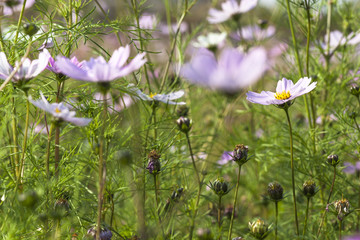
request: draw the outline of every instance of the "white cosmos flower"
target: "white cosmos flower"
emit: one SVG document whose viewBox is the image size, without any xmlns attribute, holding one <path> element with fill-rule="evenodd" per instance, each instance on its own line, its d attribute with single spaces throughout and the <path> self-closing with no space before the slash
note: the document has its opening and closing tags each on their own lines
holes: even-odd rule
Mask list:
<svg viewBox="0 0 360 240">
<path fill-rule="evenodd" d="M 75 111 L 70 111 L 68 107 L 63 103 L 49 103 L 41 92 L 40 91 L 41 99 L 37 100 L 33 100 L 30 95 L 29 100 L 29 101 L 37 107 L 49 113 L 58 121 L 66 121 L 78 126 L 85 126 L 89 124 L 92 120 L 91 118 L 79 118 L 75 117 Z"/>
<path fill-rule="evenodd" d="M 243 0 L 239 3 L 235 0 L 227 0 L 227 1 L 221 4 L 222 10 L 219 10 L 212 8 L 209 11 L 209 16 L 207 19 L 211 24 L 220 23 L 224 22 L 230 19 L 232 16 L 244 13 L 249 11 L 254 8 L 257 4 L 258 0 Z"/>
<path fill-rule="evenodd" d="M 223 44 L 227 36 L 227 33 L 225 32 L 221 32 L 223 33 L 210 33 L 207 35 L 206 36 L 202 35 L 198 37 L 196 42 L 193 43 L 193 46 L 199 48 L 208 48 L 217 47 L 222 44 Z"/>
<path fill-rule="evenodd" d="M 184 105 L 187 103 L 183 102 L 177 102 L 171 100 L 173 100 L 181 98 L 184 94 L 184 91 L 182 90 L 174 92 L 167 94 L 156 94 L 150 93 L 152 94 L 148 95 L 144 93 L 139 89 L 137 88 L 132 84 L 131 84 L 128 86 L 131 93 L 132 92 L 141 99 L 147 101 L 157 101 L 162 102 L 167 104 L 176 105 Z"/>
<path fill-rule="evenodd" d="M 303 77 L 305 78 L 301 78 L 295 85 L 291 80 L 284 78 L 278 81 L 277 87 L 276 89 L 276 93 L 268 91 L 262 91 L 261 93 L 257 93 L 249 91 L 247 94 L 247 100 L 253 103 L 256 103 L 264 105 L 272 105 L 270 104 L 280 105 L 292 100 L 313 90 L 316 86 L 317 82 L 310 83 L 312 78 Z"/>
<path fill-rule="evenodd" d="M 40 74 L 46 67 L 48 63 L 50 56 L 48 50 L 44 49 L 39 55 L 39 59 L 38 59 L 31 61 L 30 59 L 26 58 L 23 63 L 15 74 L 12 80 L 13 82 L 24 81 L 30 80 Z M 11 73 L 14 69 L 8 62 L 6 56 L 4 52 L 0 52 L 0 79 L 4 80 L 8 78 Z M 20 62 L 16 62 L 15 64 L 16 68 L 18 66 Z"/>
</svg>

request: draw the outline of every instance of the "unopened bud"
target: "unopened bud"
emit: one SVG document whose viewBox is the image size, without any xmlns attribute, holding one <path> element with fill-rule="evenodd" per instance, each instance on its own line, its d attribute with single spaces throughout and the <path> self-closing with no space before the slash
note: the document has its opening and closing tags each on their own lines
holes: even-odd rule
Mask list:
<svg viewBox="0 0 360 240">
<path fill-rule="evenodd" d="M 277 202 L 282 200 L 283 198 L 283 188 L 279 183 L 275 182 L 271 183 L 269 183 L 267 191 L 269 196 L 271 200 Z"/>
<path fill-rule="evenodd" d="M 334 168 L 340 161 L 338 157 L 338 155 L 332 154 L 333 155 L 329 155 L 327 158 L 327 160 L 328 164 L 332 165 Z"/>
<path fill-rule="evenodd" d="M 360 87 L 357 85 L 352 85 L 350 88 L 350 93 L 355 96 L 358 97 L 360 96 Z"/>
<path fill-rule="evenodd" d="M 23 27 L 25 34 L 29 35 L 30 37 L 34 35 L 38 32 L 39 28 L 33 23 L 26 23 L 28 24 L 24 24 Z"/>
<path fill-rule="evenodd" d="M 337 216 L 340 221 L 342 221 L 344 218 L 345 217 L 351 213 L 350 207 L 351 208 L 349 201 L 346 199 L 340 199 L 342 200 L 335 201 L 334 204 L 335 209 L 338 215 Z"/>
<path fill-rule="evenodd" d="M 150 174 L 158 174 L 160 171 L 160 167 L 161 167 L 159 158 L 160 160 L 161 155 L 160 155 L 154 150 L 153 150 L 149 153 L 148 158 L 149 160 L 148 165 L 146 169 L 148 169 Z"/>
<path fill-rule="evenodd" d="M 220 197 L 221 197 L 227 194 L 230 190 L 228 182 L 226 182 L 223 178 L 219 178 L 214 181 L 215 182 L 210 182 L 210 186 L 209 186 L 214 192 L 216 194 Z"/>
<path fill-rule="evenodd" d="M 255 238 L 260 240 L 265 239 L 270 232 L 269 229 L 269 225 L 265 223 L 262 219 L 259 218 L 251 223 L 250 221 L 249 223 L 249 227 L 251 235 L 255 237 Z"/>
<path fill-rule="evenodd" d="M 242 165 L 248 161 L 248 147 L 242 144 L 239 144 L 238 146 L 237 144 L 233 152 L 233 160 L 240 165 Z"/>
<path fill-rule="evenodd" d="M 310 179 L 311 180 L 308 180 L 304 182 L 302 191 L 303 193 L 307 198 L 311 198 L 312 197 L 317 193 L 317 189 L 316 184 L 314 180 Z"/>
<path fill-rule="evenodd" d="M 185 133 L 188 133 L 190 130 L 192 126 L 192 120 L 188 119 L 190 118 L 184 117 L 180 117 L 176 122 L 179 128 L 179 130 Z"/>
</svg>

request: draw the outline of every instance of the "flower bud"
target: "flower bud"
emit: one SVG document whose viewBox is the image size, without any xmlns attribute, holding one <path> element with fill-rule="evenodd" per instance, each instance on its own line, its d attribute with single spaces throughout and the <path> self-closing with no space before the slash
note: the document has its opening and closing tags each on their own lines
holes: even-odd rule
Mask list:
<svg viewBox="0 0 360 240">
<path fill-rule="evenodd" d="M 233 160 L 240 165 L 242 165 L 248 161 L 248 147 L 242 144 L 237 144 L 233 152 Z"/>
<path fill-rule="evenodd" d="M 192 120 L 188 119 L 190 118 L 184 117 L 180 117 L 176 122 L 178 126 L 180 131 L 186 133 L 188 133 L 190 130 L 192 126 Z"/>
<path fill-rule="evenodd" d="M 307 198 L 311 198 L 312 197 L 317 193 L 317 189 L 316 184 L 314 180 L 310 179 L 311 180 L 308 180 L 304 182 L 302 191 L 303 193 Z"/>
<path fill-rule="evenodd" d="M 189 108 L 185 105 L 180 105 L 177 109 L 177 116 L 180 117 L 186 117 L 188 116 Z"/>
<path fill-rule="evenodd" d="M 257 22 L 260 28 L 263 29 L 267 28 L 268 24 L 268 21 L 263 19 L 259 19 Z"/>
<path fill-rule="evenodd" d="M 212 234 L 210 229 L 203 229 L 201 228 L 197 230 L 197 236 L 199 240 L 213 240 L 214 238 Z"/>
<path fill-rule="evenodd" d="M 360 96 L 360 89 L 358 85 L 352 85 L 350 88 L 350 93 L 355 96 L 358 97 Z"/>
<path fill-rule="evenodd" d="M 340 161 L 338 157 L 338 155 L 332 154 L 333 155 L 329 155 L 327 158 L 327 160 L 328 164 L 332 165 L 334 168 Z"/>
<path fill-rule="evenodd" d="M 35 207 L 36 203 L 38 202 L 39 198 L 38 194 L 34 191 L 29 191 L 21 194 L 19 194 L 18 199 L 21 205 L 25 206 L 26 207 L 31 208 Z"/>
<path fill-rule="evenodd" d="M 341 200 L 335 201 L 334 204 L 335 209 L 338 215 L 337 216 L 340 221 L 342 221 L 344 218 L 345 217 L 351 213 L 350 206 L 351 208 L 349 201 L 347 199 L 343 199 Z"/>
<path fill-rule="evenodd" d="M 70 206 L 68 200 L 63 198 L 57 199 L 54 205 L 54 211 L 55 209 L 54 216 L 56 218 L 60 218 L 64 217 L 68 215 L 70 210 Z"/>
<path fill-rule="evenodd" d="M 101 227 L 100 232 L 100 240 L 111 240 L 112 236 L 112 232 L 108 229 L 105 227 Z M 94 226 L 90 228 L 87 232 L 88 236 L 90 236 L 94 238 L 95 240 L 96 238 L 96 226 Z"/>
<path fill-rule="evenodd" d="M 39 28 L 34 24 L 32 23 L 28 23 L 23 25 L 24 33 L 30 36 L 30 37 L 34 35 L 38 32 Z"/>
<path fill-rule="evenodd" d="M 153 150 L 149 153 L 148 158 L 149 160 L 148 165 L 146 169 L 148 169 L 150 174 L 158 174 L 160 171 L 160 163 L 159 158 L 160 160 L 161 155 L 160 155 L 154 150 Z"/>
<path fill-rule="evenodd" d="M 10 8 L 18 6 L 21 2 L 18 0 L 5 0 L 5 5 L 8 7 L 12 7 Z"/>
<path fill-rule="evenodd" d="M 184 189 L 183 188 L 179 188 L 176 190 L 174 190 L 171 196 L 171 199 L 176 202 L 179 200 L 182 194 Z"/>
<path fill-rule="evenodd" d="M 216 194 L 220 197 L 227 194 L 230 190 L 228 182 L 227 182 L 222 178 L 218 178 L 213 182 L 211 183 L 210 181 L 210 186 L 209 186 L 214 192 Z"/>
<path fill-rule="evenodd" d="M 269 196 L 271 200 L 277 202 L 282 200 L 283 198 L 283 188 L 279 183 L 275 182 L 271 183 L 269 183 L 267 191 Z"/>
<path fill-rule="evenodd" d="M 252 235 L 257 239 L 261 240 L 266 238 L 269 233 L 270 233 L 268 224 L 267 224 L 260 218 L 255 221 L 251 223 L 250 221 L 249 223 L 249 227 L 251 235 Z"/>
</svg>

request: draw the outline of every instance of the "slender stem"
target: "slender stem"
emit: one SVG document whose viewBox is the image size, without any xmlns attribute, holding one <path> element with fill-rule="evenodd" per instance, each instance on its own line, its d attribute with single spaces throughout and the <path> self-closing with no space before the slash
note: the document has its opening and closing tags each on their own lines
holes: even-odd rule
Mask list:
<svg viewBox="0 0 360 240">
<path fill-rule="evenodd" d="M 299 232 L 297 212 L 296 200 L 295 185 L 294 166 L 293 147 L 293 142 L 292 127 L 289 115 L 288 110 L 289 109 L 285 108 L 285 112 L 286 114 L 289 127 L 290 143 L 291 162 L 292 183 L 292 192 L 294 204 L 294 210 L 296 229 L 296 233 L 299 237 Z"/>
<path fill-rule="evenodd" d="M 359 231 L 360 217 L 360 212 L 358 212 L 357 215 L 357 220 L 356 231 Z M 358 203 L 358 209 L 360 206 L 360 192 L 359 190 Z M 357 171 L 358 179 L 360 178 L 360 175 L 359 171 Z"/>
<path fill-rule="evenodd" d="M 167 239 L 165 238 L 165 234 L 162 224 L 162 222 L 160 214 L 160 208 L 158 188 L 158 181 L 157 174 L 153 174 L 154 180 L 154 188 L 156 203 L 156 214 L 158 218 L 159 225 L 160 225 L 163 237 L 163 239 Z"/>
<path fill-rule="evenodd" d="M 25 156 L 27 143 L 27 139 L 29 123 L 30 101 L 29 103 L 28 97 L 27 99 L 26 106 L 26 116 L 24 132 L 24 136 L 22 148 L 22 152 L 20 164 L 20 172 L 18 173 L 19 179 L 18 178 L 18 183 L 21 183 L 21 179 L 23 175 L 24 170 Z M 27 97 L 27 93 L 26 92 L 26 97 Z"/>
<path fill-rule="evenodd" d="M 202 186 L 202 182 L 199 175 L 195 162 L 194 156 L 191 145 L 190 140 L 188 133 L 186 133 L 186 136 L 189 149 L 191 157 L 194 170 L 196 174 L 198 185 L 198 190 L 197 195 L 195 208 L 194 213 L 192 219 L 189 236 L 189 239 L 191 240 L 193 236 L 193 232 L 195 227 L 195 220 L 197 215 L 199 202 L 200 200 L 201 190 Z"/>
<path fill-rule="evenodd" d="M 309 207 L 310 199 L 308 196 L 307 201 L 306 213 L 304 223 L 303 236 L 305 239 L 305 235 L 307 230 L 307 225 L 308 217 Z"/>
<path fill-rule="evenodd" d="M 20 31 L 21 24 L 23 17 L 26 4 L 27 0 L 24 0 L 23 3 L 21 11 L 19 17 L 18 21 L 17 28 L 15 35 L 14 42 L 14 46 L 16 46 L 18 40 L 18 36 Z"/>
<path fill-rule="evenodd" d="M 329 59 L 330 55 L 330 36 L 331 26 L 332 8 L 332 0 L 328 0 L 327 5 L 328 5 L 327 10 L 327 19 L 326 36 L 326 54 Z"/>
<path fill-rule="evenodd" d="M 218 207 L 218 220 L 219 236 L 219 240 L 221 239 L 221 224 L 222 226 L 221 221 L 221 196 L 219 196 Z"/>
<path fill-rule="evenodd" d="M 278 238 L 278 201 L 275 201 L 275 213 L 276 211 L 275 215 L 276 213 L 275 220 L 275 240 L 279 239 Z"/>
<path fill-rule="evenodd" d="M 327 206 L 329 205 L 330 201 L 334 186 L 336 177 L 336 166 L 334 166 L 334 173 L 331 187 L 327 202 Z M 326 214 L 327 211 L 325 210 L 323 214 L 319 228 L 317 233 L 317 237 L 319 237 L 322 227 L 324 223 L 324 221 Z"/>
<path fill-rule="evenodd" d="M 339 240 L 343 239 L 342 238 L 342 220 L 340 220 L 339 223 Z"/>
<path fill-rule="evenodd" d="M 153 111 L 154 127 L 154 142 L 156 142 L 157 138 L 157 130 L 156 121 L 157 123 L 156 114 L 156 102 L 153 102 Z"/>
<path fill-rule="evenodd" d="M 50 128 L 49 134 L 48 134 L 47 151 L 45 165 L 46 163 L 46 174 L 48 179 L 50 179 L 50 172 L 49 167 L 50 163 L 49 165 L 50 159 L 50 149 L 52 137 L 52 132 L 55 125 L 55 123 L 53 123 Z"/>
<path fill-rule="evenodd" d="M 233 208 L 231 216 L 229 231 L 228 236 L 228 240 L 231 240 L 232 231 L 234 218 L 235 212 L 237 201 L 238 196 L 238 192 L 240 181 L 241 165 L 239 165 L 238 171 L 237 182 L 236 186 L 235 195 L 233 203 Z"/>
<path fill-rule="evenodd" d="M 106 160 L 104 157 L 104 149 L 105 139 L 104 139 L 107 116 L 107 104 L 106 93 L 105 91 L 103 98 L 103 124 L 100 138 L 99 151 L 99 187 L 98 196 L 97 225 L 96 236 L 96 240 L 100 240 L 101 225 L 102 217 L 102 207 L 104 195 L 104 190 L 106 183 Z"/>
<path fill-rule="evenodd" d="M 12 125 L 13 143 L 13 148 L 14 160 L 15 166 L 14 164 L 15 170 L 15 179 L 17 180 L 19 176 L 18 177 L 19 169 L 19 165 L 18 146 L 17 129 L 16 116 L 15 97 L 12 97 L 13 112 L 12 117 L 12 122 L 11 127 Z"/>
<path fill-rule="evenodd" d="M 59 175 L 59 166 L 60 158 L 59 153 L 60 137 L 60 127 L 58 126 L 56 126 L 55 131 L 55 150 L 54 148 L 55 156 L 55 175 L 57 179 Z"/>
</svg>

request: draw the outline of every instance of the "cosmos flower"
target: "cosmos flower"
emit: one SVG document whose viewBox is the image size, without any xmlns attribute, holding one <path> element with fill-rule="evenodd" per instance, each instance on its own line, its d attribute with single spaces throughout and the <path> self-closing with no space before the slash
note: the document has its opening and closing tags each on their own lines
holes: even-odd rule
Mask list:
<svg viewBox="0 0 360 240">
<path fill-rule="evenodd" d="M 360 240 L 360 234 L 359 233 L 351 236 L 349 236 L 346 237 L 342 240 Z"/>
<path fill-rule="evenodd" d="M 359 172 L 360 170 L 360 161 L 357 161 L 355 164 L 355 165 L 349 162 L 344 162 L 344 166 L 345 166 L 347 167 L 343 169 L 343 172 L 349 174 L 354 174 L 355 172 Z"/>
<path fill-rule="evenodd" d="M 193 43 L 193 46 L 199 48 L 206 48 L 210 49 L 212 48 L 216 48 L 224 44 L 227 34 L 226 32 L 221 32 L 223 33 L 210 33 L 206 36 L 202 35 L 198 37 L 196 42 Z"/>
<path fill-rule="evenodd" d="M 238 41 L 242 40 L 243 39 L 249 41 L 259 41 L 269 38 L 275 34 L 275 27 L 273 26 L 269 26 L 266 28 L 261 28 L 260 26 L 256 25 L 252 26 L 247 26 L 242 28 L 235 33 L 231 35 L 231 37 Z"/>
<path fill-rule="evenodd" d="M 79 118 L 75 117 L 75 111 L 69 111 L 69 108 L 63 103 L 49 103 L 41 92 L 40 91 L 41 99 L 39 100 L 33 100 L 30 95 L 29 100 L 29 101 L 37 107 L 49 113 L 54 117 L 56 121 L 66 121 L 78 126 L 83 126 L 88 125 L 91 121 L 93 119 L 87 118 Z"/>
<path fill-rule="evenodd" d="M 169 28 L 168 24 L 164 23 L 161 23 L 159 27 L 159 30 L 162 34 L 166 35 L 170 35 L 170 33 L 174 33 L 177 32 L 178 25 L 177 23 L 173 24 L 172 23 L 169 30 Z M 185 33 L 188 29 L 189 28 L 187 23 L 186 22 L 182 22 L 180 25 L 179 30 L 180 33 Z"/>
<path fill-rule="evenodd" d="M 52 72 L 56 74 L 60 74 L 62 73 L 60 69 L 59 69 L 57 65 L 57 61 L 55 61 L 53 57 L 50 56 L 49 60 L 49 64 L 46 68 Z M 70 62 L 79 68 L 81 68 L 82 64 L 82 62 L 79 62 L 77 58 L 75 56 L 70 59 Z"/>
<path fill-rule="evenodd" d="M 157 25 L 158 23 L 158 19 L 157 21 L 156 15 L 152 14 L 143 14 L 139 19 L 139 25 L 141 29 L 150 30 L 154 29 Z M 136 26 L 136 23 L 135 24 Z"/>
<path fill-rule="evenodd" d="M 329 44 L 330 50 L 331 51 L 335 50 L 338 47 L 347 44 L 352 45 L 356 45 L 360 43 L 360 34 L 353 33 L 353 32 L 346 36 L 342 35 L 344 34 L 337 30 L 330 32 Z M 327 36 L 324 37 L 324 41 L 325 42 L 321 43 L 321 47 L 325 50 L 327 49 L 327 44 L 326 44 L 328 41 Z"/>
<path fill-rule="evenodd" d="M 45 49 L 39 54 L 39 58 L 35 60 L 31 61 L 30 59 L 26 58 L 23 63 L 15 74 L 12 80 L 14 82 L 23 81 L 27 81 L 35 77 L 41 73 L 46 67 L 48 63 L 50 56 L 49 52 Z M 4 52 L 0 52 L 0 79 L 7 79 L 8 77 L 14 69 L 8 62 L 6 56 Z M 15 67 L 16 67 L 20 64 L 19 60 L 15 63 Z"/>
<path fill-rule="evenodd" d="M 224 22 L 228 20 L 232 17 L 249 11 L 254 8 L 257 4 L 258 0 L 242 0 L 239 5 L 239 3 L 235 0 L 227 0 L 227 1 L 221 4 L 222 10 L 219 10 L 212 8 L 209 11 L 209 17 L 206 19 L 212 24 L 220 23 Z"/>
<path fill-rule="evenodd" d="M 181 70 L 181 75 L 188 80 L 193 83 L 208 87 L 212 89 L 216 89 L 228 92 L 234 92 L 242 88 L 248 87 L 256 82 L 268 68 L 267 61 L 267 55 L 265 49 L 261 48 L 255 48 L 246 53 L 239 52 L 237 49 L 224 49 L 221 53 L 218 60 L 216 60 L 215 55 L 209 50 L 202 48 L 195 54 L 190 63 L 186 63 Z"/>
<path fill-rule="evenodd" d="M 38 51 L 45 49 L 46 47 L 46 49 L 54 47 L 54 42 L 52 37 L 50 37 L 46 39 L 43 43 L 37 50 L 40 50 Z"/>
<path fill-rule="evenodd" d="M 145 64 L 146 60 L 144 57 L 145 53 L 138 54 L 129 64 L 125 65 L 127 60 L 130 55 L 130 48 L 128 45 L 125 47 L 121 47 L 115 51 L 108 62 L 101 56 L 96 58 L 92 58 L 88 61 L 82 61 L 82 65 L 81 67 L 76 64 L 69 59 L 65 57 L 58 57 L 56 63 L 57 68 L 64 74 L 74 79 L 91 82 L 98 83 L 102 83 L 109 82 L 122 77 L 126 76 L 132 72 L 137 70 Z"/>
<path fill-rule="evenodd" d="M 6 0 L 2 3 L 0 3 L 4 8 L 3 10 L 3 14 L 6 16 L 7 15 L 11 15 L 15 12 L 17 12 L 21 11 L 24 0 Z M 27 0 L 25 6 L 26 9 L 31 7 L 35 2 L 35 0 Z"/>
<path fill-rule="evenodd" d="M 228 163 L 229 162 L 235 162 L 231 160 L 233 159 L 232 153 L 233 155 L 233 151 L 224 151 L 222 155 L 221 154 L 221 159 L 218 161 L 216 162 L 220 165 L 224 165 Z"/>
<path fill-rule="evenodd" d="M 184 105 L 187 103 L 183 102 L 177 102 L 171 100 L 173 100 L 181 98 L 184 94 L 184 91 L 182 90 L 174 92 L 167 94 L 156 94 L 150 93 L 152 94 L 148 95 L 144 93 L 139 89 L 137 88 L 132 84 L 130 84 L 129 87 L 129 91 L 132 92 L 138 97 L 143 100 L 148 101 L 157 101 L 162 102 L 167 104 L 176 105 Z"/>
<path fill-rule="evenodd" d="M 256 103 L 264 105 L 271 105 L 269 104 L 281 105 L 311 91 L 316 87 L 317 82 L 310 83 L 312 78 L 303 77 L 305 78 L 301 78 L 295 85 L 291 80 L 284 78 L 278 81 L 277 87 L 276 89 L 276 93 L 268 91 L 263 91 L 259 94 L 251 91 L 247 93 L 247 100 L 253 103 Z"/>
</svg>

